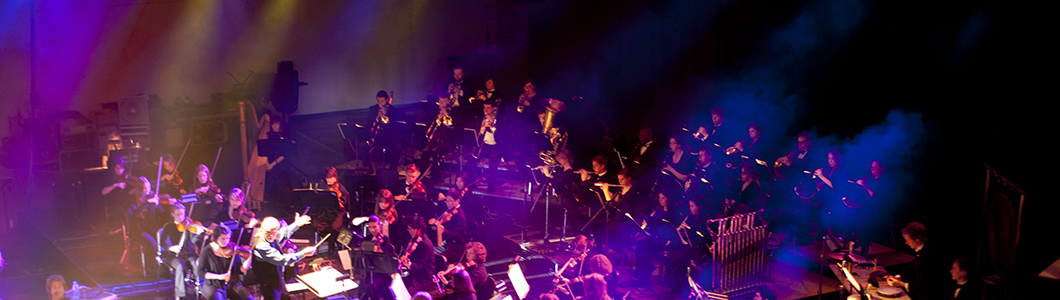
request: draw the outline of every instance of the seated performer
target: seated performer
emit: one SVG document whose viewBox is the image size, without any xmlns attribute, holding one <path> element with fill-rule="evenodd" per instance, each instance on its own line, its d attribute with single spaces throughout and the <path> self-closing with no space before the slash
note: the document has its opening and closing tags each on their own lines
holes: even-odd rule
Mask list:
<svg viewBox="0 0 1060 300">
<path fill-rule="evenodd" d="M 632 170 L 635 177 L 641 178 L 654 170 L 659 161 L 662 161 L 661 147 L 658 143 L 654 143 L 653 132 L 651 128 L 646 127 L 639 130 L 638 137 L 638 143 L 627 156 L 630 162 L 625 165 Z"/>
<path fill-rule="evenodd" d="M 326 170 L 325 182 L 327 186 L 327 190 L 336 193 L 338 208 L 339 206 L 340 215 L 342 216 L 341 220 L 348 220 L 350 216 L 349 214 L 351 209 L 350 196 L 348 191 L 344 185 L 339 182 L 337 172 L 334 167 L 328 167 Z"/>
<path fill-rule="evenodd" d="M 391 238 L 383 232 L 382 220 L 376 215 L 370 215 L 366 225 L 368 229 L 369 234 L 366 238 L 374 243 L 373 249 L 370 250 L 378 253 L 395 254 L 395 249 L 391 242 Z M 390 274 L 376 273 L 372 275 L 373 280 L 370 286 L 373 294 L 381 299 L 394 299 L 395 297 L 393 293 L 389 288 L 392 282 Z"/>
<path fill-rule="evenodd" d="M 715 107 L 710 110 L 712 128 L 708 140 L 715 144 L 724 146 L 725 145 L 733 145 L 737 139 L 733 126 L 725 123 L 725 110 L 720 107 Z"/>
<path fill-rule="evenodd" d="M 125 219 L 125 249 L 119 263 L 124 264 L 131 248 L 130 242 L 135 242 L 147 249 L 157 245 L 157 230 L 161 227 L 163 223 L 168 221 L 169 216 L 159 208 L 159 198 L 153 194 L 151 182 L 145 177 L 140 176 L 138 180 L 133 181 L 134 186 L 131 191 L 133 195 L 133 201 L 124 213 Z"/>
<path fill-rule="evenodd" d="M 704 201 L 700 199 L 694 198 L 687 201 L 690 214 L 678 225 L 678 230 L 683 230 L 683 232 L 679 232 L 683 241 L 688 243 L 692 250 L 692 259 L 698 263 L 706 261 L 710 255 L 710 243 L 711 239 L 708 231 L 707 224 L 711 218 L 707 213 Z"/>
<path fill-rule="evenodd" d="M 197 169 L 195 181 L 188 189 L 196 194 L 198 199 L 206 199 L 204 203 L 206 213 L 202 220 L 211 222 L 224 219 L 224 215 L 221 212 L 225 210 L 226 206 L 224 202 L 224 196 L 221 192 L 220 188 L 213 182 L 210 170 L 207 166 L 200 164 Z"/>
<path fill-rule="evenodd" d="M 460 199 L 462 195 L 444 197 L 439 193 L 439 201 L 445 202 L 446 210 L 436 218 L 432 218 L 428 220 L 428 225 L 435 225 L 437 229 L 436 234 L 437 245 L 446 248 L 446 256 L 449 261 L 458 261 L 462 255 L 467 238 L 466 221 L 466 216 L 462 207 Z"/>
<path fill-rule="evenodd" d="M 746 164 L 740 168 L 739 181 L 733 184 L 730 196 L 726 198 L 725 215 L 733 215 L 731 209 L 737 205 L 743 204 L 754 210 L 765 208 L 767 204 L 767 196 L 762 190 L 758 175 L 758 171 L 756 165 Z"/>
<path fill-rule="evenodd" d="M 158 232 L 159 258 L 173 270 L 174 294 L 178 299 L 186 295 L 185 270 L 194 270 L 197 263 L 197 253 L 194 246 L 202 240 L 199 234 L 192 233 L 192 221 L 186 217 L 186 210 L 183 204 L 177 203 L 167 206 L 172 218 L 171 222 L 164 224 Z"/>
<path fill-rule="evenodd" d="M 687 146 L 682 135 L 675 135 L 669 139 L 669 152 L 662 164 L 662 170 L 664 174 L 668 174 L 671 179 L 665 180 L 660 179 L 660 184 L 668 188 L 683 188 L 683 180 L 680 178 L 686 178 L 694 170 L 696 163 L 695 157 L 687 150 Z"/>
<path fill-rule="evenodd" d="M 788 167 L 797 171 L 808 171 L 812 162 L 808 161 L 814 159 L 809 155 L 811 142 L 809 133 L 804 131 L 797 135 L 797 149 L 784 156 L 778 158 L 775 163 L 775 167 Z M 782 173 L 777 176 L 784 176 Z"/>
<path fill-rule="evenodd" d="M 713 158 L 713 147 L 703 145 L 698 148 L 697 164 L 692 174 L 687 177 L 685 188 L 688 192 L 690 197 L 694 198 L 698 197 L 703 199 L 706 211 L 705 214 L 711 216 L 719 216 L 723 211 L 722 199 L 719 194 L 723 194 L 727 189 L 728 182 L 725 179 L 725 172 Z"/>
<path fill-rule="evenodd" d="M 582 183 L 581 192 L 584 193 L 583 199 L 590 199 L 589 203 L 594 207 L 599 207 L 605 197 L 602 193 L 602 186 L 596 186 L 597 184 L 612 185 L 618 184 L 617 178 L 613 173 L 609 173 L 607 169 L 608 164 L 606 156 L 598 155 L 591 160 L 592 168 L 592 172 L 582 169 L 579 170 Z"/>
<path fill-rule="evenodd" d="M 672 260 L 676 257 L 660 257 L 663 251 L 679 248 L 681 243 L 677 234 L 676 225 L 682 219 L 676 208 L 676 202 L 680 200 L 679 192 L 672 190 L 665 190 L 657 194 L 657 206 L 642 222 L 642 227 L 651 235 L 640 235 L 635 241 L 637 256 L 635 270 L 633 274 L 634 282 L 647 285 L 651 275 L 655 269 L 652 263 L 653 259 L 659 259 L 663 265 L 673 265 Z M 665 280 L 675 279 L 680 273 L 672 268 L 667 268 L 668 272 L 664 277 Z"/>
<path fill-rule="evenodd" d="M 239 247 L 234 244 L 230 244 L 231 238 L 231 231 L 225 226 L 215 228 L 210 238 L 210 243 L 201 250 L 198 260 L 196 275 L 205 279 L 201 286 L 201 294 L 210 300 L 223 299 L 253 299 L 253 297 L 242 284 L 242 274 L 246 274 L 251 265 L 251 259 L 244 260 L 238 255 Z"/>
<path fill-rule="evenodd" d="M 409 270 L 409 275 L 404 279 L 406 287 L 408 287 L 409 293 L 414 293 L 420 291 L 430 291 L 437 288 L 433 280 L 435 265 L 435 260 L 434 247 L 430 237 L 426 235 L 426 224 L 423 218 L 415 215 L 406 227 L 411 237 L 409 243 L 398 260 L 405 270 Z"/>
<path fill-rule="evenodd" d="M 593 273 L 587 276 L 584 280 L 585 296 L 579 299 L 588 300 L 614 300 L 608 293 L 608 284 L 604 276 L 600 274 Z"/>
<path fill-rule="evenodd" d="M 911 222 L 901 232 L 906 244 L 915 251 L 915 257 L 910 267 L 897 276 L 886 276 L 887 282 L 890 286 L 900 287 L 907 291 L 913 300 L 928 299 L 942 299 L 947 298 L 951 295 L 946 295 L 946 283 L 943 278 L 946 267 L 946 263 L 938 258 L 932 247 L 927 247 L 928 241 L 927 231 L 923 224 L 916 222 Z"/>
<path fill-rule="evenodd" d="M 572 157 L 569 151 L 565 149 L 561 149 L 555 156 L 556 166 L 542 166 L 539 170 L 547 177 L 549 182 L 555 190 L 555 194 L 561 199 L 561 203 L 569 206 L 576 202 L 580 202 L 581 195 L 576 195 L 577 188 L 581 183 L 580 177 L 579 173 L 574 171 L 572 165 Z"/>
<path fill-rule="evenodd" d="M 452 273 L 454 279 L 452 283 L 452 293 L 445 297 L 443 299 L 456 300 L 475 300 L 479 299 L 477 296 L 477 292 L 467 271 L 463 270 L 457 270 Z"/>
<path fill-rule="evenodd" d="M 228 198 L 228 205 L 227 212 L 228 220 L 235 220 L 239 221 L 240 227 L 252 228 L 257 225 L 258 221 L 255 217 L 255 214 L 246 207 L 246 199 L 243 190 L 239 188 L 231 188 Z"/>
<path fill-rule="evenodd" d="M 270 300 L 279 299 L 285 290 L 283 275 L 285 266 L 298 261 L 308 255 L 312 255 L 316 249 L 313 245 L 297 252 L 285 254 L 281 252 L 280 245 L 286 243 L 293 233 L 302 226 L 310 223 L 312 218 L 296 213 L 294 222 L 290 225 L 281 228 L 279 220 L 273 217 L 267 217 L 261 221 L 261 227 L 257 230 L 251 243 L 253 254 L 252 268 L 259 284 L 261 293 L 264 299 Z"/>
<path fill-rule="evenodd" d="M 395 223 L 398 219 L 398 213 L 396 207 L 395 197 L 391 191 L 387 189 L 381 189 L 377 195 L 376 202 L 375 215 L 380 217 L 381 221 L 382 231 L 385 235 L 389 235 L 389 225 Z"/>
<path fill-rule="evenodd" d="M 748 129 L 748 138 L 736 142 L 733 146 L 726 149 L 726 153 L 729 153 L 745 155 L 750 159 L 755 159 L 760 157 L 762 147 L 760 141 L 760 131 L 757 123 L 752 123 Z"/>
<path fill-rule="evenodd" d="M 616 176 L 618 185 L 609 187 L 602 190 L 605 201 L 613 204 L 612 206 L 619 209 L 620 213 L 631 212 L 644 205 L 641 191 L 635 189 L 632 176 L 629 174 L 632 172 L 628 169 L 622 169 L 617 172 Z"/>
<path fill-rule="evenodd" d="M 983 283 L 975 276 L 974 265 L 967 257 L 955 259 L 950 270 L 951 279 L 955 281 L 955 285 L 950 300 L 960 300 L 983 299 Z"/>
<path fill-rule="evenodd" d="M 487 250 L 483 243 L 477 241 L 468 243 L 466 247 L 466 258 L 467 262 L 474 262 L 474 265 L 464 268 L 470 276 L 472 286 L 473 286 L 479 299 L 491 299 L 495 290 L 494 281 L 490 278 L 486 269 L 485 264 L 487 257 Z"/>
<path fill-rule="evenodd" d="M 163 164 L 162 181 L 159 190 L 159 195 L 168 195 L 172 197 L 178 197 L 188 192 L 182 187 L 183 181 L 176 168 L 176 162 L 171 154 L 164 155 Z"/>
</svg>

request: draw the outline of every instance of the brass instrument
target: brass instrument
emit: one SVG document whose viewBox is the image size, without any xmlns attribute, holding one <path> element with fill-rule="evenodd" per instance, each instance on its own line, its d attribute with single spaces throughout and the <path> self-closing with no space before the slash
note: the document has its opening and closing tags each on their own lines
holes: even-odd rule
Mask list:
<svg viewBox="0 0 1060 300">
<path fill-rule="evenodd" d="M 449 98 L 451 101 L 453 106 L 459 106 L 459 102 L 458 102 L 463 95 L 463 91 L 456 82 L 449 84 L 448 89 Z M 470 103 L 470 98 L 469 101 Z"/>
<path fill-rule="evenodd" d="M 549 98 L 541 101 L 542 106 L 546 108 L 544 124 L 541 133 L 547 135 L 552 146 L 553 150 L 544 150 L 539 153 L 539 157 L 546 165 L 555 165 L 556 161 L 554 155 L 565 148 L 568 135 L 565 133 L 560 134 L 557 127 L 554 127 L 554 119 L 556 114 L 564 111 L 568 108 L 563 101 Z"/>
<path fill-rule="evenodd" d="M 479 135 L 477 146 L 473 151 L 472 156 L 477 159 L 480 158 L 481 153 L 482 149 L 485 144 L 485 133 L 495 133 L 496 131 L 497 117 L 495 112 L 483 118 L 483 121 L 478 131 Z"/>
<path fill-rule="evenodd" d="M 381 130 L 382 125 L 389 124 L 390 119 L 387 115 L 390 104 L 382 107 L 378 110 L 377 115 L 373 124 L 370 130 L 370 139 L 369 144 L 374 145 L 376 138 Z M 390 94 L 390 100 L 392 101 L 395 92 L 391 91 Z"/>
<path fill-rule="evenodd" d="M 453 125 L 453 120 L 450 114 L 452 104 L 451 101 L 448 105 L 444 105 L 438 102 L 439 108 L 439 112 L 437 117 L 435 121 L 431 125 L 428 129 L 426 135 L 428 141 L 432 140 L 439 126 L 443 126 L 450 127 Z"/>
<path fill-rule="evenodd" d="M 518 113 L 522 113 L 525 111 L 525 107 L 523 104 L 528 98 L 528 96 L 525 92 L 519 96 L 519 98 L 518 105 L 516 109 Z"/>
</svg>

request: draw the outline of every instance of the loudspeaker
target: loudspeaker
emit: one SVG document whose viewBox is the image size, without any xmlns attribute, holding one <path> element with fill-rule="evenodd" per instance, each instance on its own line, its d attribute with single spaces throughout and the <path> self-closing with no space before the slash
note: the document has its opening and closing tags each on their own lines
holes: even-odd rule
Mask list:
<svg viewBox="0 0 1060 300">
<path fill-rule="evenodd" d="M 148 101 L 148 97 L 144 95 L 121 98 L 119 101 L 119 126 L 142 126 L 149 125 L 149 114 L 147 102 Z"/>
<path fill-rule="evenodd" d="M 306 85 L 306 83 L 299 82 L 298 73 L 293 67 L 293 62 L 289 61 L 282 61 L 277 63 L 277 73 L 273 82 L 273 86 L 270 93 L 270 98 L 277 111 L 287 114 L 291 114 L 298 110 L 299 92 L 298 88 L 302 85 Z"/>
</svg>

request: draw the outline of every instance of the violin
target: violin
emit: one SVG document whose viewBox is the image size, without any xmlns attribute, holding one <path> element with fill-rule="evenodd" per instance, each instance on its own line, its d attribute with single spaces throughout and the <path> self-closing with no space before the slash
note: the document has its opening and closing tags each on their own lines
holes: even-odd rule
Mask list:
<svg viewBox="0 0 1060 300">
<path fill-rule="evenodd" d="M 406 251 L 399 257 L 398 261 L 401 262 L 408 261 L 409 257 L 412 253 L 416 251 L 417 247 L 423 240 L 423 235 L 421 231 L 417 231 L 417 237 L 415 240 L 411 240 L 409 244 L 406 248 Z M 399 264 L 399 270 L 403 269 L 404 263 Z"/>
<path fill-rule="evenodd" d="M 442 285 L 448 285 L 449 281 L 445 277 L 458 270 L 463 270 L 472 267 L 476 265 L 476 261 L 468 261 L 470 262 L 461 263 L 450 265 L 447 269 L 442 271 L 437 274 L 436 278 L 438 283 Z"/>
<path fill-rule="evenodd" d="M 202 223 L 188 218 L 183 222 L 177 224 L 177 228 L 179 232 L 184 232 L 186 231 L 195 234 L 200 234 L 204 233 L 209 234 L 213 234 L 213 230 L 210 229 L 202 225 Z"/>
<path fill-rule="evenodd" d="M 165 180 L 169 185 L 177 187 L 181 190 L 181 194 L 185 192 L 183 188 L 179 188 L 181 187 L 183 183 L 183 179 L 179 176 L 179 170 L 175 169 L 171 175 L 170 179 Z"/>
<path fill-rule="evenodd" d="M 250 259 L 251 254 L 251 250 L 248 246 L 242 245 L 244 246 L 236 246 L 232 243 L 229 243 L 227 246 L 221 247 L 222 256 L 225 258 L 231 258 L 235 255 L 237 255 L 243 259 Z"/>
</svg>

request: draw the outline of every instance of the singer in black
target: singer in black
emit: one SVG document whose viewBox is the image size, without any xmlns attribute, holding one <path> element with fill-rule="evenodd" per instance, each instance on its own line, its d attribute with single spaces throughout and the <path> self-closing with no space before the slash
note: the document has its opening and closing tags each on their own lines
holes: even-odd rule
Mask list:
<svg viewBox="0 0 1060 300">
<path fill-rule="evenodd" d="M 231 232 L 227 227 L 221 226 L 216 228 L 211 236 L 209 245 L 203 248 L 199 256 L 196 274 L 204 279 L 201 288 L 201 294 L 210 300 L 225 299 L 254 299 L 242 284 L 242 276 L 250 267 L 251 260 L 243 260 L 229 243 L 231 239 Z M 231 251 L 226 255 L 227 250 Z"/>
<path fill-rule="evenodd" d="M 426 234 L 426 223 L 423 218 L 419 216 L 415 216 L 408 224 L 407 229 L 411 237 L 410 241 L 399 260 L 403 268 L 409 271 L 409 276 L 404 278 L 405 284 L 408 288 L 409 293 L 413 294 L 419 291 L 429 291 L 436 288 L 433 278 L 435 266 L 435 261 L 434 246 L 430 238 Z"/>
<path fill-rule="evenodd" d="M 311 246 L 295 253 L 284 254 L 280 249 L 280 245 L 287 241 L 295 231 L 304 225 L 309 224 L 312 219 L 308 216 L 300 215 L 296 213 L 295 220 L 291 225 L 281 228 L 279 221 L 273 217 L 268 217 L 262 220 L 260 228 L 256 231 L 255 236 L 251 243 L 253 247 L 253 258 L 252 267 L 258 280 L 263 298 L 267 300 L 279 299 L 285 288 L 282 275 L 284 266 L 298 261 L 306 256 L 315 253 L 316 248 Z"/>
</svg>

